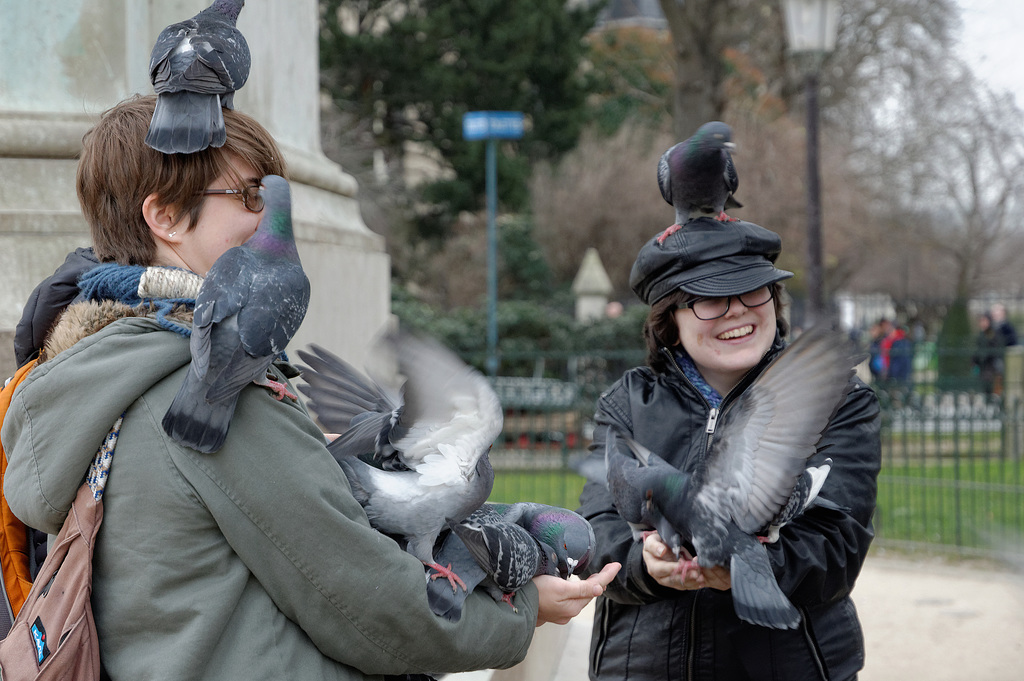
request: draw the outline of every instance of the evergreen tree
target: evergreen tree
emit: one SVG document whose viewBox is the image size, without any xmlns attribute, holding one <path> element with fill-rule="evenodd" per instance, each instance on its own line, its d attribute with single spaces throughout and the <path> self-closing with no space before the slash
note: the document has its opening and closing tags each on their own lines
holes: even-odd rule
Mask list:
<svg viewBox="0 0 1024 681">
<path fill-rule="evenodd" d="M 321 71 L 323 85 L 337 103 L 372 118 L 381 144 L 398 151 L 407 142 L 425 143 L 437 150 L 454 171 L 454 176 L 434 183 L 424 190 L 424 198 L 444 209 L 430 230 L 442 236 L 449 216 L 460 210 L 478 210 L 485 189 L 484 144 L 462 139 L 462 116 L 476 110 L 508 110 L 524 112 L 528 126 L 523 140 L 502 145 L 504 153 L 498 154 L 498 173 L 501 183 L 500 198 L 507 208 L 517 210 L 527 205 L 527 181 L 531 162 L 556 156 L 574 147 L 584 123 L 588 82 L 579 67 L 588 50 L 583 38 L 594 22 L 599 6 L 586 7 L 563 0 L 534 0 L 526 4 L 499 0 L 321 0 Z"/>
</svg>

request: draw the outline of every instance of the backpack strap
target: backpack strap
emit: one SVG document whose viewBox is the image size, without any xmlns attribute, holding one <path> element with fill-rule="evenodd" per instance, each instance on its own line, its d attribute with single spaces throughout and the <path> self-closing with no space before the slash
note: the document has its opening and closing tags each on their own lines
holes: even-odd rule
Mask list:
<svg viewBox="0 0 1024 681">
<path fill-rule="evenodd" d="M 31 588 L 34 573 L 32 564 L 34 549 L 31 541 L 29 528 L 14 515 L 2 493 L 2 484 L 7 465 L 7 456 L 0 445 L 0 581 L 0 636 L 5 636 L 12 624 L 14 617 L 23 605 Z M 14 391 L 36 364 L 35 359 L 21 367 L 0 391 L 0 423 L 10 405 Z"/>
</svg>

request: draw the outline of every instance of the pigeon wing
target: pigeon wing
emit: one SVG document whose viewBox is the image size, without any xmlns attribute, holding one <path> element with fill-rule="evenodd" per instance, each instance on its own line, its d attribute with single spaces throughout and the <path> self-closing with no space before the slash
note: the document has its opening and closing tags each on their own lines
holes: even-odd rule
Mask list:
<svg viewBox="0 0 1024 681">
<path fill-rule="evenodd" d="M 309 399 L 309 407 L 328 431 L 339 433 L 336 446 L 357 455 L 374 452 L 382 467 L 394 469 L 397 461 L 393 448 L 389 446 L 382 451 L 381 445 L 387 443 L 387 436 L 392 426 L 396 422 L 401 409 L 401 398 L 396 391 L 391 390 L 361 373 L 355 367 L 320 346 L 311 345 L 309 351 L 299 350 L 298 355 L 308 366 L 300 367 L 305 384 L 298 387 Z"/>
<path fill-rule="evenodd" d="M 436 343 L 405 334 L 392 337 L 400 371 L 406 378 L 403 391 L 403 408 L 398 422 L 389 435 L 392 445 L 401 452 L 406 465 L 427 474 L 430 470 L 440 479 L 473 469 L 478 459 L 487 453 L 502 429 L 503 417 L 501 404 L 488 379 L 467 365 L 452 352 Z"/>
<path fill-rule="evenodd" d="M 698 473 L 699 487 L 697 501 L 720 517 L 730 519 L 744 532 L 753 533 L 762 529 L 778 516 L 791 497 L 822 432 L 848 390 L 855 366 L 863 359 L 852 352 L 844 335 L 816 327 L 807 331 L 789 346 L 722 416 L 703 476 Z"/>
</svg>

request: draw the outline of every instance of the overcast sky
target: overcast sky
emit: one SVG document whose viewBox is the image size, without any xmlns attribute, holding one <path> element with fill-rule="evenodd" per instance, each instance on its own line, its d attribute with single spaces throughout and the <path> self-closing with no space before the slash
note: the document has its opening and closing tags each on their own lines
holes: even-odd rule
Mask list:
<svg viewBox="0 0 1024 681">
<path fill-rule="evenodd" d="M 1018 106 L 1024 108 L 1024 37 L 1024 3 L 1020 0 L 958 0 L 963 12 L 964 31 L 961 36 L 960 52 L 979 77 L 985 79 L 995 91 L 1012 91 L 1016 96 Z"/>
</svg>

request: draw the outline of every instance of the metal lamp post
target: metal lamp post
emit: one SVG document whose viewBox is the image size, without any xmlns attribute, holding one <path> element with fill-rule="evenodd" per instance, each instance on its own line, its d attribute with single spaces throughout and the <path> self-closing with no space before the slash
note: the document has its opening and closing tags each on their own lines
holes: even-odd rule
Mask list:
<svg viewBox="0 0 1024 681">
<path fill-rule="evenodd" d="M 819 146 L 819 109 L 818 98 L 820 65 L 825 55 L 834 50 L 840 9 L 838 0 L 782 0 L 790 53 L 806 56 L 805 80 L 807 155 L 807 298 L 806 327 L 822 319 L 825 307 L 821 226 L 821 192 Z"/>
</svg>

